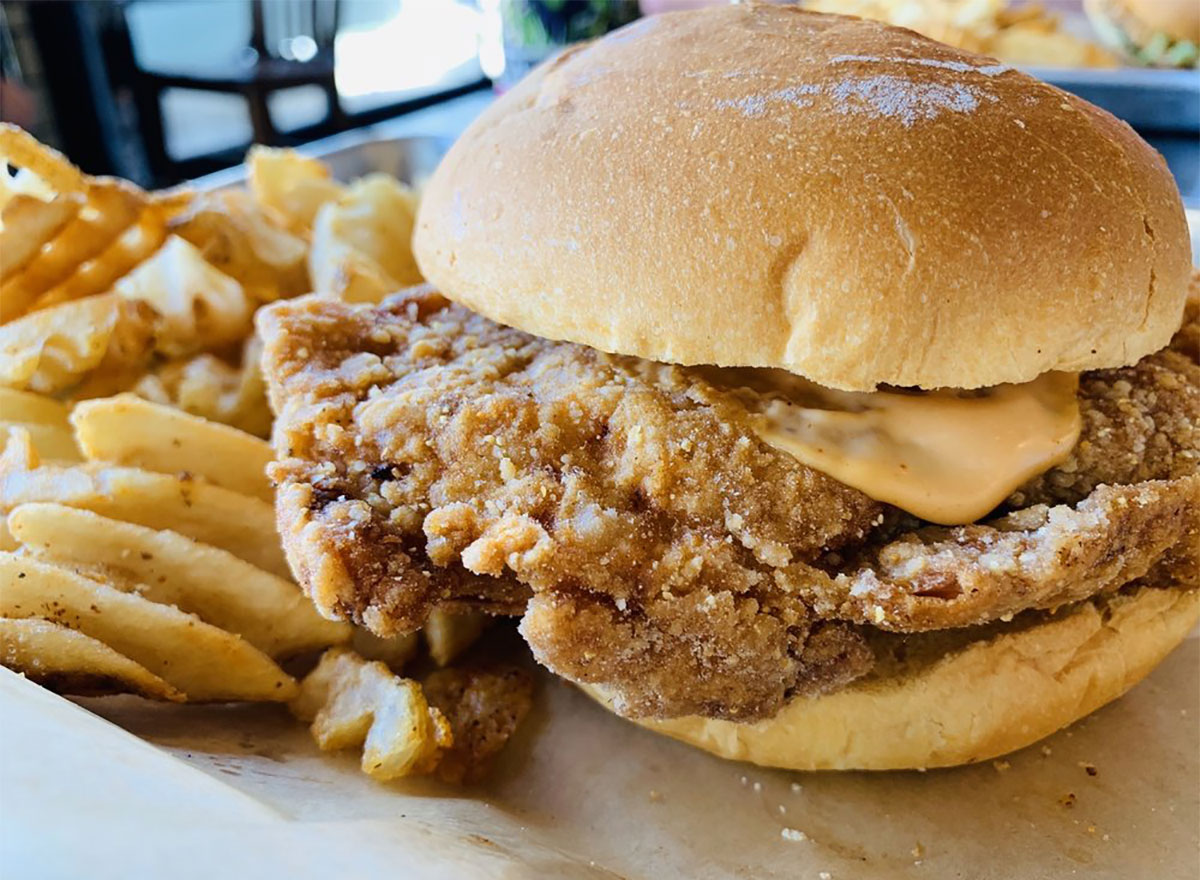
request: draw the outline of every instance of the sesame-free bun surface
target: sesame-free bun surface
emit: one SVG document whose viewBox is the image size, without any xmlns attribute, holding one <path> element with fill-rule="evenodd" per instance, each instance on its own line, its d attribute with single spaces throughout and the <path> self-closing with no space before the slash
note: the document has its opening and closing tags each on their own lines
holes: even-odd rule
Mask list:
<svg viewBox="0 0 1200 880">
<path fill-rule="evenodd" d="M 925 387 L 974 387 L 1029 380 L 1048 370 L 1077 370 L 1127 364 L 1165 345 L 1179 323 L 1191 257 L 1183 210 L 1167 165 L 1129 127 L 1105 112 L 1003 65 L 882 24 L 773 6 L 739 5 L 650 17 L 546 63 L 487 110 L 456 143 L 430 181 L 416 218 L 415 251 L 421 269 L 446 295 L 497 321 L 543 336 L 668 362 L 781 367 L 829 386 L 862 391 L 882 383 Z"/>
<path fill-rule="evenodd" d="M 1030 745 L 1120 696 L 1150 672 L 1187 634 L 1200 616 L 1200 590 L 1142 588 L 1135 592 L 1082 603 L 1037 625 L 1020 627 L 944 651 L 937 634 L 922 648 L 917 641 L 912 657 L 881 659 L 878 671 L 830 695 L 792 700 L 772 719 L 750 724 L 692 717 L 638 723 L 726 758 L 797 770 L 854 769 L 879 770 L 950 766 L 989 759 Z M 600 689 L 584 687 L 590 696 L 607 703 Z"/>
</svg>

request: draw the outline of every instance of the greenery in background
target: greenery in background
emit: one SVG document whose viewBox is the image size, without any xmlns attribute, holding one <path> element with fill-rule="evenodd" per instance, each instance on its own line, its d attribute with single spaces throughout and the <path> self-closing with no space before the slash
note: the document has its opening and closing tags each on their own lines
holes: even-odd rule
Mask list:
<svg viewBox="0 0 1200 880">
<path fill-rule="evenodd" d="M 504 0 L 503 10 L 507 44 L 528 47 L 549 47 L 600 36 L 637 18 L 639 14 L 637 0 Z"/>
<path fill-rule="evenodd" d="M 1144 64 L 1171 67 L 1192 67 L 1196 66 L 1200 51 L 1195 43 L 1186 40 L 1174 41 L 1165 33 L 1159 32 L 1154 34 L 1148 43 L 1142 47 L 1132 47 L 1133 55 Z"/>
</svg>

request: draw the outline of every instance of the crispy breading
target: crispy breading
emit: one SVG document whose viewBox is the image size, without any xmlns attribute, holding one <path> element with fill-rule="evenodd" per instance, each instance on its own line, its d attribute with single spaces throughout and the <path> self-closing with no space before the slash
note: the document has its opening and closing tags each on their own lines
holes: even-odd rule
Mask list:
<svg viewBox="0 0 1200 880">
<path fill-rule="evenodd" d="M 535 636 L 541 623 L 576 606 L 597 621 L 595 652 L 575 638 L 569 654 L 600 663 L 635 638 L 646 650 L 627 654 L 645 688 L 630 712 L 704 711 L 736 716 L 743 708 L 780 704 L 788 692 L 838 683 L 866 669 L 870 659 L 848 627 L 826 626 L 817 675 L 802 658 L 811 623 L 804 604 L 785 595 L 770 570 L 865 538 L 882 506 L 760 442 L 739 406 L 722 400 L 700 404 L 681 373 L 672 387 L 651 387 L 619 359 L 581 347 L 548 342 L 502 327 L 433 295 L 419 295 L 377 310 L 358 310 L 310 298 L 271 313 L 262 323 L 275 410 L 277 509 L 291 562 L 319 603 L 383 631 L 415 628 L 446 598 L 462 599 L 464 584 L 492 599 L 526 604 L 509 586 L 517 582 L 547 595 L 527 613 L 526 634 L 548 666 L 564 667 Z M 835 642 L 848 662 L 828 663 Z"/>
<path fill-rule="evenodd" d="M 369 309 L 307 297 L 260 312 L 267 376 L 275 412 L 277 511 L 290 561 L 320 606 L 387 633 L 419 627 L 432 608 L 448 604 L 524 613 L 521 630 L 540 662 L 568 678 L 605 685 L 624 714 L 663 716 L 695 713 L 733 719 L 769 717 L 791 695 L 833 689 L 867 671 L 873 661 L 861 627 L 883 625 L 900 630 L 962 626 L 1089 595 L 1140 577 L 1164 556 L 1186 558 L 1200 508 L 1194 480 L 1136 486 L 1128 493 L 1096 492 L 1076 508 L 1033 509 L 987 525 L 896 535 L 903 516 L 762 442 L 743 404 L 681 367 L 644 368 L 643 362 L 504 328 L 426 291 L 416 291 Z M 1132 482 L 1174 477 L 1196 439 L 1183 428 L 1165 436 L 1170 455 L 1143 455 L 1134 465 Z M 1176 421 L 1194 399 L 1196 376 L 1175 369 L 1183 397 L 1145 395 L 1137 404 L 1155 424 Z M 1083 407 L 1100 410 L 1098 387 L 1124 393 L 1117 381 L 1088 374 L 1082 384 Z M 1106 424 L 1085 418 L 1083 441 L 1104 448 Z M 941 571 L 932 591 L 914 570 Z M 1083 577 L 1085 561 L 1100 565 L 1104 577 Z M 1078 559 L 1054 555 L 1077 544 L 1086 548 Z M 1040 565 L 1021 568 L 1032 550 Z"/>
<path fill-rule="evenodd" d="M 494 758 L 510 738 L 532 705 L 533 680 L 528 671 L 509 665 L 471 666 L 437 669 L 425 679 L 422 686 L 430 705 L 443 713 L 450 725 L 453 743 L 442 755 L 436 770 L 442 779 L 450 783 L 477 782 L 486 775 Z"/>
<path fill-rule="evenodd" d="M 1200 473 L 1200 313 L 1200 300 L 1194 297 L 1189 301 L 1182 327 L 1167 348 L 1128 367 L 1090 372 L 1081 376 L 1080 402 L 1083 427 L 1081 438 L 1068 460 L 1023 486 L 1007 502 L 1014 509 L 1041 503 L 1076 503 L 1102 484 L 1126 485 L 1154 479 L 1168 479 Z"/>
<path fill-rule="evenodd" d="M 860 622 L 888 630 L 914 632 L 969 626 L 1007 617 L 1026 609 L 1051 608 L 1117 589 L 1143 577 L 1165 558 L 1171 565 L 1158 569 L 1163 584 L 1196 582 L 1200 563 L 1200 476 L 1194 475 L 1172 480 L 1099 487 L 1074 507 L 1037 505 L 985 523 L 951 528 L 925 527 L 879 547 L 868 547 L 832 577 L 810 571 L 797 573 L 799 588 L 820 616 Z"/>
</svg>

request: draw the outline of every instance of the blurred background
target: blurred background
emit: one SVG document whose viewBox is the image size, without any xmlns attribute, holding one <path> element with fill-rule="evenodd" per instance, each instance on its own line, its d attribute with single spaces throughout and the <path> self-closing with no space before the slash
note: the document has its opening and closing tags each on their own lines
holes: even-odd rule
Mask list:
<svg viewBox="0 0 1200 880">
<path fill-rule="evenodd" d="M 332 137 L 396 138 L 420 135 L 446 145 L 494 96 L 563 44 L 603 34 L 645 14 L 707 4 L 704 0 L 111 0 L 5 0 L 0 6 L 0 115 L 61 149 L 88 172 L 121 175 L 148 186 L 164 186 L 237 164 L 250 142 L 294 146 Z M 959 46 L 997 56 L 1110 109 L 1133 125 L 1165 155 L 1190 206 L 1200 205 L 1200 72 L 1196 71 L 1200 0 L 1050 0 L 1041 4 L 1006 0 L 803 0 L 807 7 L 887 20 Z"/>
</svg>

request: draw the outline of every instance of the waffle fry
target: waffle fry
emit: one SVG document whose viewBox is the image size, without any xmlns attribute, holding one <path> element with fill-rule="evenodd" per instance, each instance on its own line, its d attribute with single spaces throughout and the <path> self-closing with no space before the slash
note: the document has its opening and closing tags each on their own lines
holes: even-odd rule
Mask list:
<svg viewBox="0 0 1200 880">
<path fill-rule="evenodd" d="M 317 292 L 338 296 L 352 302 L 377 302 L 387 295 L 422 280 L 411 250 L 411 242 L 416 206 L 416 194 L 393 178 L 379 173 L 360 179 L 350 186 L 340 198 L 321 207 L 314 220 L 308 272 Z"/>
<path fill-rule="evenodd" d="M 81 209 L 51 240 L 43 244 L 35 257 L 0 284 L 0 320 L 7 321 L 33 310 L 47 307 L 102 291 L 156 248 L 165 234 L 165 219 L 150 207 L 146 194 L 132 185 L 119 180 L 100 180 L 88 186 Z"/>
<path fill-rule="evenodd" d="M 305 232 L 311 228 L 317 212 L 322 205 L 339 197 L 343 188 L 331 178 L 329 169 L 320 162 L 291 150 L 253 146 L 246 157 L 249 189 L 257 203 L 262 207 L 275 213 L 293 232 Z"/>
<path fill-rule="evenodd" d="M 41 680 L 60 690 L 95 689 L 104 669 L 119 668 L 104 687 L 154 695 L 154 688 L 132 670 L 143 666 L 145 676 L 158 676 L 187 700 L 286 700 L 295 694 L 296 684 L 270 660 L 343 642 L 352 634 L 348 624 L 323 619 L 286 574 L 270 508 L 264 501 L 190 477 L 186 478 L 92 461 L 78 466 L 43 464 L 30 431 L 18 426 L 0 461 L 0 512 L 6 512 L 6 546 L 20 551 L 0 557 L 0 616 L 45 618 L 80 631 L 79 639 L 56 632 L 23 641 L 23 654 L 13 653 L 13 664 L 41 666 Z M 236 478 L 265 494 L 265 445 L 259 438 L 127 395 L 81 403 L 70 417 L 59 403 L 10 390 L 0 398 L 12 400 L 21 415 L 59 427 L 73 421 L 86 454 L 169 469 L 220 472 L 237 467 Z"/>
<path fill-rule="evenodd" d="M 93 185 L 89 191 L 87 209 L 94 208 L 97 213 L 95 222 L 90 222 L 90 210 L 83 211 L 77 218 L 91 241 L 104 242 L 101 250 L 79 261 L 84 252 L 82 248 L 72 249 L 72 243 L 67 238 L 70 227 L 64 229 L 42 254 L 60 255 L 60 265 L 78 260 L 76 265 L 65 278 L 39 295 L 30 306 L 31 312 L 103 292 L 157 251 L 166 238 L 166 217 L 159 207 L 149 203 L 141 193 L 130 194 L 122 209 L 132 208 L 132 212 L 123 228 L 114 233 L 118 213 L 92 204 L 110 187 L 124 186 L 123 182 L 113 183 L 105 181 Z"/>
<path fill-rule="evenodd" d="M 176 236 L 170 236 L 158 251 L 115 284 L 112 290 L 127 299 L 141 301 L 150 305 L 160 317 L 157 330 L 156 350 L 168 356 L 179 356 L 242 341 L 252 333 L 253 303 L 237 281 L 210 265 L 193 245 Z"/>
<path fill-rule="evenodd" d="M 418 682 L 394 676 L 384 663 L 366 661 L 352 652 L 341 648 L 332 648 L 323 655 L 319 664 L 302 682 L 299 694 L 289 705 L 296 718 L 311 723 L 311 732 L 322 751 L 363 747 L 361 767 L 365 773 L 381 781 L 432 772 L 444 750 L 453 744 L 449 723 L 440 711 L 429 706 Z"/>
<path fill-rule="evenodd" d="M 77 433 L 79 445 L 88 459 L 138 467 L 169 474 L 185 473 L 204 478 L 214 484 L 273 502 L 273 490 L 264 472 L 272 457 L 269 444 L 244 432 L 148 401 L 131 394 L 113 397 L 88 400 L 76 405 L 70 417 Z"/>
<path fill-rule="evenodd" d="M 244 347 L 240 367 L 236 367 L 212 355 L 205 354 L 169 362 L 155 371 L 140 378 L 132 388 L 133 393 L 157 403 L 171 406 L 200 417 L 234 427 L 258 437 L 268 437 L 272 420 L 260 366 L 261 344 L 252 336 Z"/>
<path fill-rule="evenodd" d="M 202 544 L 176 533 L 127 523 L 61 505 L 36 503 L 17 506 L 8 516 L 9 531 L 33 558 L 75 569 L 117 587 L 135 591 L 150 601 L 176 607 L 228 632 L 235 633 L 271 657 L 282 657 L 343 642 L 351 636 L 348 624 L 323 619 L 294 583 L 263 571 L 220 549 Z"/>
<path fill-rule="evenodd" d="M 16 127 L 0 125 L 0 157 L 20 170 L 0 174 L 0 326 L 0 385 L 52 394 L 70 391 L 77 397 L 105 395 L 133 387 L 159 355 L 178 360 L 245 341 L 251 334 L 251 316 L 258 303 L 307 290 L 306 242 L 270 219 L 245 192 L 199 195 L 182 190 L 152 195 L 123 180 L 90 177 Z M 115 305 L 110 291 L 125 299 L 142 301 L 151 308 Z"/>
<path fill-rule="evenodd" d="M 29 134 L 11 125 L 0 126 L 0 159 L 43 182 L 38 194 L 11 194 L 5 201 L 0 239 L 6 253 L 0 272 L 0 321 L 9 321 L 27 313 L 101 293 L 155 251 L 165 239 L 170 202 L 158 201 L 131 183 L 111 178 L 91 178 L 83 174 L 58 153 L 40 144 Z M 6 177 L 10 191 L 15 179 Z"/>
<path fill-rule="evenodd" d="M 143 303 L 127 300 L 114 293 L 71 302 L 30 314 L 0 327 L 0 386 L 54 395 L 76 385 L 94 372 L 109 378 L 126 376 L 131 371 L 140 371 L 151 355 L 157 317 L 153 309 Z"/>
<path fill-rule="evenodd" d="M 0 123 L 0 159 L 29 173 L 35 175 L 52 190 L 58 192 L 78 191 L 84 187 L 84 175 L 59 152 L 40 143 L 34 137 L 17 126 L 9 123 Z"/>
<path fill-rule="evenodd" d="M 227 190 L 194 197 L 186 209 L 170 223 L 170 231 L 193 244 L 208 263 L 239 282 L 256 302 L 266 302 L 298 295 L 311 290 L 306 264 L 308 242 L 277 224 L 244 190 Z"/>
<path fill-rule="evenodd" d="M 64 462 L 80 461 L 81 457 L 68 417 L 67 407 L 59 401 L 40 395 L 0 387 L 0 447 L 5 442 L 12 429 L 20 427 L 27 431 L 40 455 L 48 459 Z"/>
<path fill-rule="evenodd" d="M 54 691 L 88 696 L 117 693 L 134 693 L 151 699 L 182 701 L 185 695 L 161 678 L 103 643 L 81 632 L 49 621 L 32 618 L 18 619 L 0 618 L 0 665 L 7 667 Z"/>
<path fill-rule="evenodd" d="M 20 130 L 0 125 L 0 155 L 19 170 L 0 167 L 0 516 L 0 662 L 64 693 L 128 692 L 163 700 L 293 700 L 293 712 L 309 720 L 321 748 L 363 747 L 363 769 L 380 780 L 436 770 L 448 779 L 475 778 L 477 759 L 500 748 L 528 701 L 499 706 L 500 696 L 516 693 L 508 684 L 447 668 L 430 681 L 440 705 L 432 708 L 420 683 L 394 675 L 414 658 L 423 637 L 416 632 L 388 639 L 320 616 L 292 580 L 274 528 L 271 488 L 264 476 L 271 422 L 251 319 L 260 304 L 309 291 L 314 275 L 324 293 L 372 301 L 420 279 L 409 247 L 416 197 L 398 181 L 376 174 L 344 187 L 321 163 L 286 150 L 251 150 L 248 190 L 149 193 L 123 181 L 91 178 Z M 488 621 L 480 615 L 435 615 L 424 634 L 431 658 L 442 667 L 472 645 Z M 273 660 L 316 649 L 329 649 L 301 691 Z M 462 730 L 462 747 L 453 752 L 454 724 Z"/>
<path fill-rule="evenodd" d="M 244 640 L 170 606 L 157 604 L 134 593 L 123 592 L 96 580 L 44 562 L 6 552 L 0 554 L 0 615 L 10 618 L 42 618 L 75 629 L 102 642 L 142 666 L 196 701 L 248 700 L 289 700 L 296 694 L 296 683 L 268 657 Z"/>
<path fill-rule="evenodd" d="M 48 242 L 55 238 L 80 211 L 86 200 L 80 193 L 64 193 L 48 200 L 17 193 L 6 202 L 0 215 L 0 285 L 31 262 Z M 5 314 L 6 309 L 0 309 L 0 315 Z"/>
</svg>

